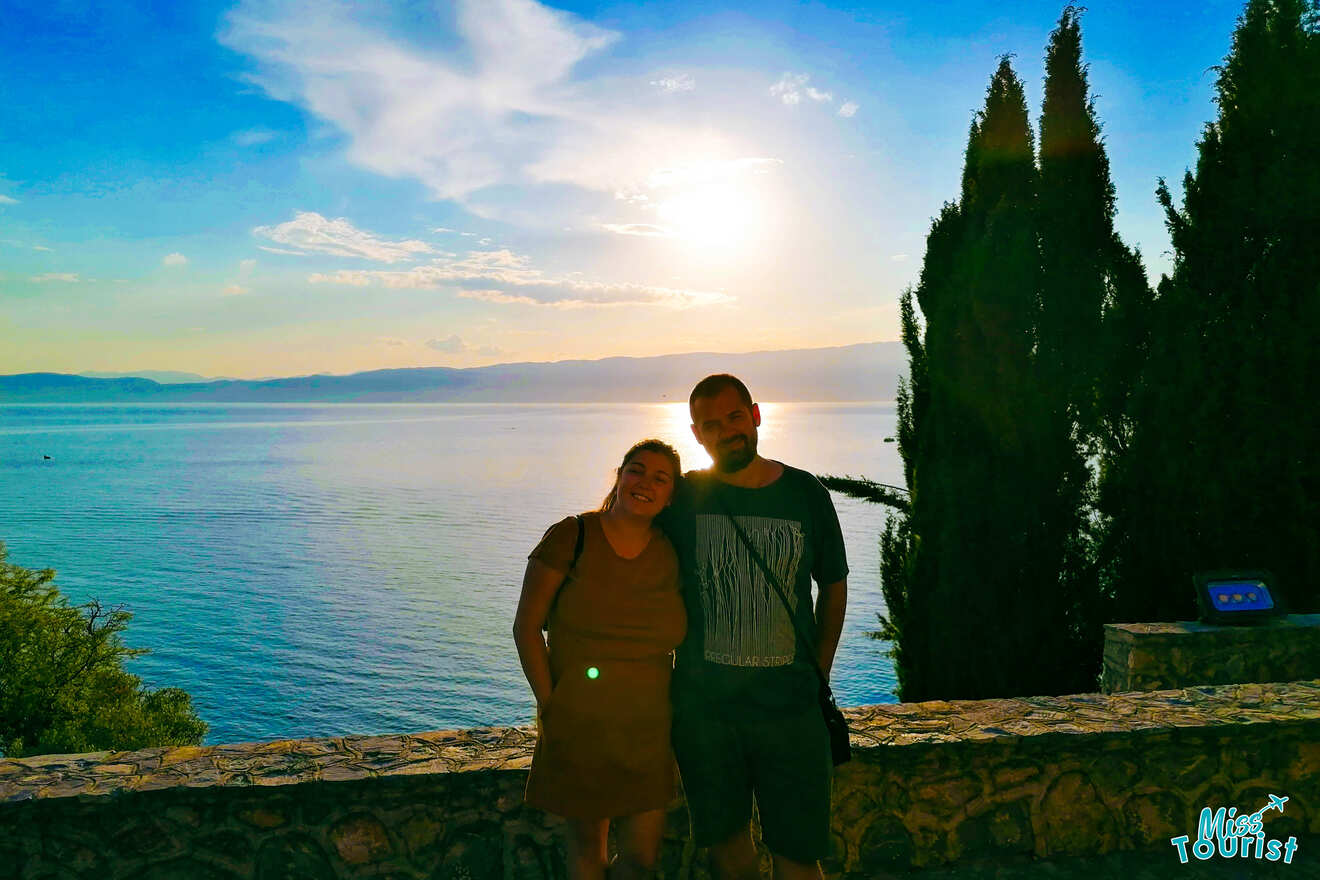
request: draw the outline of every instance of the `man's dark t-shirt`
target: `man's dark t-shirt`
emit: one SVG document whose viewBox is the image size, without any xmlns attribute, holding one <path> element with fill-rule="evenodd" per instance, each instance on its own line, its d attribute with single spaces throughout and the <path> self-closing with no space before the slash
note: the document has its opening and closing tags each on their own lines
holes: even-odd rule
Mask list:
<svg viewBox="0 0 1320 880">
<path fill-rule="evenodd" d="M 732 513 L 771 571 L 787 591 L 799 627 L 809 634 L 815 633 L 811 580 L 828 585 L 843 579 L 848 571 L 841 530 L 829 493 L 810 473 L 785 465 L 782 475 L 768 486 L 748 489 L 727 485 L 703 470 L 688 473 L 659 521 L 678 551 L 689 622 L 686 639 L 678 649 L 672 688 L 676 712 L 694 711 L 748 719 L 780 717 L 804 711 L 815 705 L 818 684 L 813 666 L 781 600 L 743 544 L 724 511 Z"/>
</svg>

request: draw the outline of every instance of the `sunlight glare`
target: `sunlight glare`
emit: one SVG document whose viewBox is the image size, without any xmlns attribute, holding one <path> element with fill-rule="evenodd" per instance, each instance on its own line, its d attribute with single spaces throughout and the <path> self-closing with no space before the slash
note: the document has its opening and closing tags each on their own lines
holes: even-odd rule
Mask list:
<svg viewBox="0 0 1320 880">
<path fill-rule="evenodd" d="M 727 252 L 741 251 L 757 243 L 764 235 L 767 217 L 765 200 L 751 187 L 732 182 L 707 182 L 674 194 L 659 205 L 657 211 L 660 221 L 685 243 L 698 249 Z"/>
<path fill-rule="evenodd" d="M 673 445 L 679 453 L 684 470 L 705 469 L 712 464 L 709 456 L 696 440 L 691 430 L 691 420 L 687 401 L 661 404 L 664 413 L 663 426 L 660 435 Z"/>
<path fill-rule="evenodd" d="M 686 401 L 658 405 L 663 413 L 661 430 L 659 435 L 672 444 L 679 453 L 685 471 L 706 469 L 711 466 L 712 460 L 705 450 L 696 440 L 692 432 L 690 414 Z M 781 422 L 787 413 L 785 406 L 779 403 L 758 403 L 763 422 L 757 431 L 759 445 L 768 440 L 773 442 L 780 437 L 782 430 Z"/>
</svg>

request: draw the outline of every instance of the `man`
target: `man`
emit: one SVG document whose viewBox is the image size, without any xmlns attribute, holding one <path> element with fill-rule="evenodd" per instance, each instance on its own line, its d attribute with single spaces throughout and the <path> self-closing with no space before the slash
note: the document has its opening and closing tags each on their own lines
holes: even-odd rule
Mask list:
<svg viewBox="0 0 1320 880">
<path fill-rule="evenodd" d="M 827 734 L 817 700 L 818 680 L 799 628 L 811 635 L 816 661 L 828 677 L 841 632 L 846 606 L 846 557 L 838 519 L 827 491 L 811 474 L 761 456 L 756 447 L 761 416 L 745 385 L 733 376 L 718 373 L 699 382 L 689 398 L 693 434 L 715 463 L 709 471 L 689 473 L 662 523 L 678 549 L 688 615 L 688 636 L 678 651 L 673 683 L 674 718 L 673 745 L 683 780 L 695 844 L 708 847 L 718 880 L 755 880 L 761 876 L 750 832 L 753 798 L 759 812 L 763 840 L 772 853 L 776 880 L 820 879 L 818 860 L 828 854 L 832 764 Z M 731 514 L 785 592 L 798 626 L 737 532 Z M 819 587 L 814 610 L 811 601 L 811 580 Z"/>
</svg>

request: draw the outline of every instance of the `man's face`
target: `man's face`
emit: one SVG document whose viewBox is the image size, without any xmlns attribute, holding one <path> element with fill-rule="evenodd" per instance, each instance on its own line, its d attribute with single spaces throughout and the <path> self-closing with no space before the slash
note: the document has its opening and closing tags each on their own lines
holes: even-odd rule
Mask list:
<svg viewBox="0 0 1320 880">
<path fill-rule="evenodd" d="M 693 420 L 692 429 L 695 438 L 709 454 L 718 470 L 725 473 L 732 473 L 744 469 L 755 459 L 757 452 L 757 428 L 760 423 L 759 407 L 754 404 L 749 408 L 735 387 L 727 387 L 714 396 L 696 398 L 692 410 Z"/>
</svg>

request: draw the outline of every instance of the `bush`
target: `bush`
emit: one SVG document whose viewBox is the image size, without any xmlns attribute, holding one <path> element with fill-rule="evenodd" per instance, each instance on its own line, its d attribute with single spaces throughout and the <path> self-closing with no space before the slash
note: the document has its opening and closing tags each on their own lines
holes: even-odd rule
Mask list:
<svg viewBox="0 0 1320 880">
<path fill-rule="evenodd" d="M 33 571 L 6 562 L 6 548 L 0 542 L 0 756 L 12 758 L 40 754 L 140 749 L 155 746 L 200 744 L 208 726 L 195 714 L 189 694 L 178 688 L 146 689 L 139 678 L 123 669 L 123 661 L 149 652 L 126 647 L 121 636 L 132 615 L 120 608 L 108 609 L 96 601 L 72 607 L 54 583 L 54 570 Z"/>
</svg>

